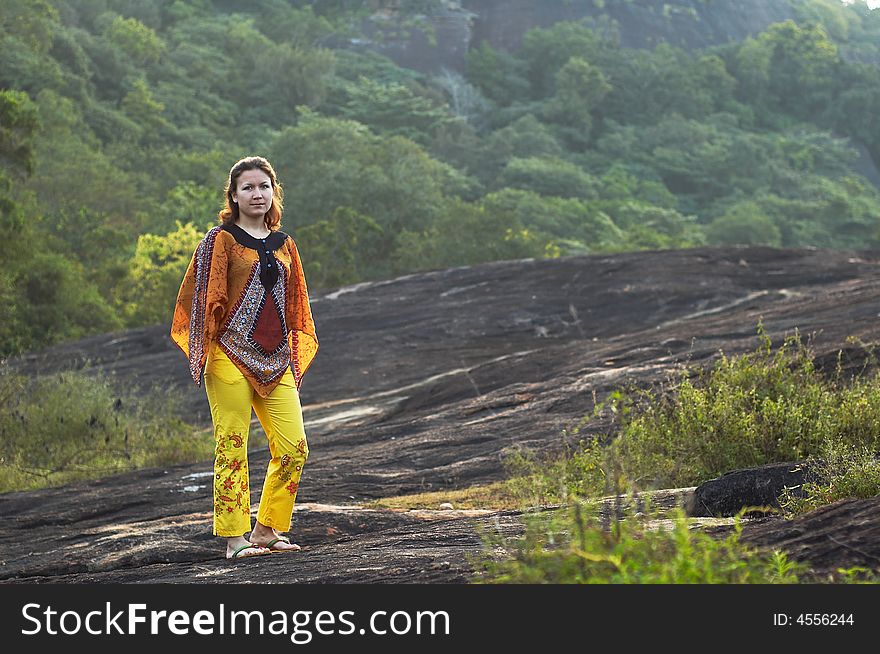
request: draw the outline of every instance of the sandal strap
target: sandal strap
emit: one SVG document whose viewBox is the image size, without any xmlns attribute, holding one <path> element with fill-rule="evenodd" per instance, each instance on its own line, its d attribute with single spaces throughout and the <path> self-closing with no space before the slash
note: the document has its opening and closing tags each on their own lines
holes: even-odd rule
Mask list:
<svg viewBox="0 0 880 654">
<path fill-rule="evenodd" d="M 245 550 L 252 548 L 260 549 L 263 547 L 253 544 L 248 544 L 242 546 L 237 549 L 232 553 L 231 558 L 239 558 L 239 554 Z"/>
<path fill-rule="evenodd" d="M 268 542 L 264 547 L 271 548 L 275 543 L 279 542 L 283 542 L 291 545 L 289 538 L 282 536 L 280 536 Z"/>
</svg>

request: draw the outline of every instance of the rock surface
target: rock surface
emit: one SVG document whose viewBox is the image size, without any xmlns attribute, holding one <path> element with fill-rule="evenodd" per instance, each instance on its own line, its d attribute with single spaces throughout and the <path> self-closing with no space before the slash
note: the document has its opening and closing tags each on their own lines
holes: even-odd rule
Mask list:
<svg viewBox="0 0 880 654">
<path fill-rule="evenodd" d="M 768 507 L 780 509 L 778 498 L 786 487 L 796 494 L 805 481 L 806 469 L 803 463 L 795 462 L 785 462 L 730 472 L 720 477 L 704 482 L 696 488 L 687 507 L 688 516 L 721 517 L 735 516 L 740 510 L 752 507 Z"/>
<path fill-rule="evenodd" d="M 784 550 L 793 559 L 809 563 L 816 579 L 820 580 L 842 569 L 863 568 L 876 572 L 880 571 L 880 496 L 866 499 L 845 499 L 820 508 L 789 521 L 770 520 L 751 525 L 744 531 L 742 541 L 755 547 Z"/>
<path fill-rule="evenodd" d="M 292 534 L 305 551 L 247 561 L 247 578 L 265 581 L 433 581 L 464 582 L 473 571 L 467 558 L 481 550 L 477 526 L 488 526 L 512 537 L 520 527 L 515 512 L 486 513 L 447 509 L 415 512 L 364 509 L 366 500 L 432 490 L 455 489 L 502 479 L 505 453 L 517 447 L 555 448 L 572 438 L 571 431 L 609 392 L 629 385 L 661 382 L 687 364 L 709 364 L 722 351 L 729 355 L 754 350 L 759 319 L 776 344 L 796 329 L 811 336 L 819 365 L 833 367 L 841 350 L 845 370 L 856 373 L 867 364 L 864 344 L 878 340 L 880 253 L 777 249 L 756 247 L 647 252 L 504 262 L 434 271 L 314 293 L 312 306 L 321 346 L 300 391 L 312 453 L 302 480 Z M 236 580 L 243 564 L 219 558 L 220 543 L 210 535 L 210 462 L 130 473 L 62 488 L 0 495 L 0 581 L 207 582 Z M 202 427 L 211 428 L 204 389 L 193 385 L 183 356 L 167 337 L 167 324 L 67 343 L 14 360 L 11 365 L 37 374 L 81 366 L 97 375 L 112 375 L 125 386 L 173 385 L 183 400 L 182 413 Z M 813 541 L 785 541 L 791 525 L 761 520 L 763 542 L 793 542 L 797 555 L 824 565 L 830 556 Z M 251 436 L 252 506 L 258 501 L 267 454 L 256 424 Z M 859 505 L 855 532 L 872 533 L 878 497 Z M 861 539 L 849 530 L 845 507 L 826 515 L 829 533 Z M 603 434 L 610 424 L 598 418 L 581 429 L 578 439 Z M 858 540 L 857 548 L 878 557 L 877 547 Z"/>
</svg>

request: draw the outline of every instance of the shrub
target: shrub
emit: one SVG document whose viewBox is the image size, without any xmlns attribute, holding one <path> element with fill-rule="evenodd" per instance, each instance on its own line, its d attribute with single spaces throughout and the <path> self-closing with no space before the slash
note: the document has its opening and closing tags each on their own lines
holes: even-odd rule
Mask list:
<svg viewBox="0 0 880 654">
<path fill-rule="evenodd" d="M 611 441 L 609 455 L 619 462 L 626 483 L 634 488 L 658 488 L 694 485 L 729 471 L 768 463 L 798 460 L 820 453 L 829 439 L 875 450 L 880 442 L 880 386 L 876 374 L 844 385 L 839 373 L 828 379 L 814 365 L 812 351 L 796 332 L 775 351 L 759 323 L 759 346 L 754 352 L 734 357 L 721 356 L 712 368 L 683 372 L 681 379 L 666 391 L 643 390 L 614 398 L 621 424 L 619 434 Z"/>
<path fill-rule="evenodd" d="M 487 550 L 495 553 L 478 561 L 476 582 L 495 583 L 705 583 L 797 583 L 806 566 L 788 560 L 783 551 L 759 552 L 740 543 L 741 525 L 737 518 L 732 533 L 722 540 L 690 528 L 682 510 L 676 509 L 669 520 L 654 522 L 633 516 L 615 523 L 612 529 L 603 528 L 598 517 L 584 504 L 575 502 L 565 510 L 539 512 L 526 517 L 526 534 L 509 546 L 494 534 L 482 534 Z"/>
<path fill-rule="evenodd" d="M 856 445 L 837 439 L 829 439 L 823 446 L 819 454 L 809 456 L 806 465 L 806 480 L 801 489 L 801 493 L 796 494 L 789 490 L 784 491 L 780 500 L 781 507 L 790 518 L 797 515 L 844 498 L 868 498 L 880 494 L 880 462 L 875 451 L 868 447 Z"/>
<path fill-rule="evenodd" d="M 505 459 L 505 466 L 509 477 L 506 481 L 507 491 L 518 505 L 528 507 L 563 503 L 572 497 L 596 497 L 606 489 L 605 454 L 601 448 L 580 440 L 577 446 L 551 455 L 539 456 L 532 450 L 520 449 L 509 453 Z"/>
<path fill-rule="evenodd" d="M 111 378 L 95 378 L 78 371 L 69 371 L 30 379 L 3 366 L 0 370 L 0 492 L 48 487 L 143 467 L 206 459 L 211 457 L 214 445 L 211 434 L 197 435 L 189 425 L 174 417 L 177 400 L 172 391 L 159 390 L 138 394 L 121 394 Z"/>
</svg>

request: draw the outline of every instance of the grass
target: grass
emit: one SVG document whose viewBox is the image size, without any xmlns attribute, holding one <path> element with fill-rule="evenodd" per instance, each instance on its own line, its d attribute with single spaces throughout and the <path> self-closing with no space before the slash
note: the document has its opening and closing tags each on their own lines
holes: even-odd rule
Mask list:
<svg viewBox="0 0 880 654">
<path fill-rule="evenodd" d="M 807 570 L 804 565 L 791 561 L 782 551 L 760 552 L 740 543 L 741 525 L 737 518 L 731 534 L 721 540 L 691 528 L 682 510 L 676 509 L 666 516 L 672 519 L 671 528 L 661 525 L 654 527 L 645 516 L 630 516 L 615 522 L 611 528 L 603 525 L 594 508 L 576 499 L 566 510 L 526 515 L 526 534 L 511 544 L 490 533 L 483 534 L 486 550 L 494 553 L 477 561 L 477 572 L 473 581 L 480 583 L 606 584 L 617 583 L 698 584 L 797 583 Z"/>
<path fill-rule="evenodd" d="M 209 459 L 213 457 L 214 441 L 211 433 L 198 432 L 174 415 L 179 400 L 172 391 L 160 389 L 141 394 L 121 393 L 113 378 L 97 378 L 78 371 L 69 371 L 33 378 L 18 374 L 5 367 L 0 367 L 0 492 L 44 488 L 140 468 Z"/>
<path fill-rule="evenodd" d="M 451 503 L 455 509 L 504 509 L 516 506 L 516 497 L 511 489 L 509 480 L 490 484 L 476 485 L 468 488 L 444 490 L 389 497 L 374 500 L 365 504 L 366 508 L 404 510 L 417 509 L 437 509 L 443 503 Z"/>
<path fill-rule="evenodd" d="M 788 489 L 784 491 L 780 499 L 780 503 L 787 516 L 792 517 L 845 498 L 869 498 L 880 494 L 880 460 L 875 452 L 869 448 L 829 439 L 818 456 L 810 456 L 806 462 L 806 480 L 799 494 Z"/>
<path fill-rule="evenodd" d="M 667 394 L 645 391 L 631 399 L 625 397 L 621 434 L 612 441 L 610 455 L 618 461 L 627 484 L 640 488 L 695 485 L 728 471 L 777 462 L 801 460 L 820 453 L 829 439 L 875 449 L 880 445 L 880 384 L 876 375 L 845 383 L 838 370 L 830 379 L 814 367 L 812 350 L 796 332 L 775 350 L 759 324 L 759 346 L 754 352 L 736 357 L 721 356 L 712 368 L 686 372 Z"/>
</svg>

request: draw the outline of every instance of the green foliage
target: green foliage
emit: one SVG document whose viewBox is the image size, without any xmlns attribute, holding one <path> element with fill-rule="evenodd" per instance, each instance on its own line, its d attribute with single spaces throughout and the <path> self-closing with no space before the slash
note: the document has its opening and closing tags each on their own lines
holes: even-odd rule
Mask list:
<svg viewBox="0 0 880 654">
<path fill-rule="evenodd" d="M 323 117 L 303 109 L 298 125 L 283 131 L 272 145 L 269 155 L 284 185 L 286 196 L 298 198 L 295 207 L 287 211 L 285 221 L 295 232 L 300 227 L 323 220 L 331 220 L 338 207 L 346 207 L 375 221 L 386 236 L 368 272 L 371 277 L 386 275 L 399 271 L 393 252 L 398 248 L 396 240 L 403 231 L 430 225 L 443 213 L 452 195 L 465 189 L 464 180 L 456 170 L 432 158 L 417 144 L 401 136 L 379 137 L 362 124 L 355 121 Z"/>
<path fill-rule="evenodd" d="M 30 50 L 46 52 L 51 42 L 53 23 L 58 20 L 58 13 L 47 0 L 21 0 L 16 2 L 4 3 L 0 6 L 0 33 L 7 35 L 13 35 Z"/>
<path fill-rule="evenodd" d="M 790 19 L 782 23 L 772 25 L 758 37 L 756 47 L 765 51 L 760 60 L 762 68 L 751 76 L 760 83 L 756 91 L 767 99 L 771 107 L 803 119 L 814 119 L 831 104 L 834 91 L 836 73 L 841 64 L 836 44 L 830 40 L 824 27 L 817 24 L 800 26 Z"/>
<path fill-rule="evenodd" d="M 705 244 L 705 237 L 694 216 L 683 216 L 678 211 L 646 202 L 626 201 L 595 203 L 625 232 L 627 249 L 652 249 L 699 246 Z M 644 190 L 652 194 L 649 183 L 642 185 Z M 657 189 L 661 195 L 663 189 Z"/>
<path fill-rule="evenodd" d="M 528 229 L 557 238 L 581 243 L 583 248 L 589 251 L 603 251 L 620 249 L 625 241 L 625 234 L 602 209 L 575 198 L 543 197 L 533 192 L 514 189 L 502 189 L 484 196 L 481 203 L 486 212 L 511 225 L 519 224 Z"/>
<path fill-rule="evenodd" d="M 687 119 L 702 120 L 718 112 L 738 113 L 743 110 L 734 99 L 738 81 L 728 70 L 720 55 L 696 52 L 690 53 L 665 43 L 661 43 L 652 50 L 624 49 L 611 45 L 602 50 L 595 59 L 605 78 L 611 80 L 611 89 L 597 106 L 602 115 L 610 117 L 616 123 L 639 125 L 652 125 L 668 115 L 677 114 Z"/>
<path fill-rule="evenodd" d="M 730 358 L 722 354 L 711 368 L 687 368 L 657 387 L 614 391 L 570 431 L 573 438 L 596 416 L 611 416 L 616 426 L 614 434 L 581 439 L 578 444 L 540 457 L 530 452 L 509 454 L 507 466 L 520 488 L 533 489 L 528 505 L 562 502 L 571 497 L 594 497 L 609 490 L 609 479 L 631 490 L 692 486 L 736 469 L 783 461 L 810 461 L 808 468 L 814 470 L 807 499 L 788 498 L 793 511 L 847 496 L 863 497 L 877 494 L 878 471 L 876 453 L 880 448 L 880 380 L 876 372 L 843 380 L 839 369 L 830 375 L 815 368 L 811 347 L 795 332 L 775 349 L 759 323 L 759 346 L 752 352 Z"/>
<path fill-rule="evenodd" d="M 478 581 L 490 583 L 796 583 L 808 580 L 806 567 L 788 560 L 783 552 L 756 551 L 740 544 L 741 525 L 738 516 L 728 537 L 713 537 L 692 528 L 681 508 L 664 514 L 651 508 L 649 498 L 635 496 L 610 504 L 596 501 L 600 496 L 619 495 L 621 486 L 636 493 L 641 489 L 691 486 L 730 470 L 777 461 L 806 460 L 807 480 L 800 492 L 785 491 L 779 501 L 791 516 L 846 497 L 872 497 L 880 493 L 880 386 L 876 372 L 843 380 L 840 366 L 832 373 L 823 373 L 814 366 L 812 352 L 796 332 L 775 349 L 759 323 L 759 347 L 753 352 L 737 357 L 722 356 L 711 368 L 682 370 L 680 377 L 653 390 L 614 391 L 601 403 L 566 436 L 563 447 L 540 455 L 530 450 L 515 450 L 506 457 L 506 490 L 522 506 L 544 508 L 525 512 L 525 534 L 512 542 L 488 532 L 483 535 L 484 555 L 478 562 Z M 582 439 L 572 446 L 571 441 L 592 418 L 610 414 L 620 427 L 614 435 Z M 862 568 L 841 569 L 823 581 L 846 583 L 876 583 L 876 574 Z"/>
<path fill-rule="evenodd" d="M 485 550 L 493 554 L 480 559 L 476 582 L 491 583 L 598 584 L 621 583 L 654 584 L 736 584 L 797 583 L 807 567 L 789 560 L 782 551 L 759 552 L 741 543 L 741 525 L 738 519 L 731 534 L 723 538 L 716 538 L 691 528 L 683 511 L 677 508 L 664 520 L 627 516 L 609 528 L 606 520 L 597 516 L 594 508 L 576 501 L 569 508 L 525 515 L 525 535 L 510 544 L 488 532 L 483 535 Z"/>
<path fill-rule="evenodd" d="M 758 242 L 789 247 L 859 248 L 880 246 L 880 199 L 860 155 L 880 160 L 880 136 L 873 118 L 880 113 L 880 81 L 877 13 L 824 0 L 789 0 L 798 20 L 779 23 L 744 41 L 691 52 L 662 43 L 651 49 L 623 48 L 609 8 L 593 18 L 529 30 L 515 50 L 494 49 L 486 39 L 466 54 L 465 78 L 450 70 L 427 76 L 366 48 L 337 48 L 365 37 L 359 29 L 376 5 L 349 0 L 314 3 L 256 0 L 245 9 L 230 0 L 167 1 L 163 0 L 24 0 L 0 6 L 0 219 L 3 234 L 37 229 L 67 280 L 80 279 L 126 324 L 158 318 L 160 283 L 140 300 L 131 294 L 129 271 L 139 237 L 173 232 L 175 221 L 206 227 L 216 216 L 218 196 L 231 163 L 248 153 L 270 155 L 286 191 L 286 227 L 309 238 L 316 284 L 344 283 L 501 257 L 546 256 L 626 249 L 689 247 L 707 243 Z M 415 29 L 432 38 L 425 16 L 441 5 L 420 1 L 382 5 L 392 16 L 383 34 L 396 39 Z M 82 327 L 43 329 L 41 338 L 13 338 L 24 313 L 39 314 L 24 298 L 11 310 L 0 352 L 82 331 Z M 14 262 L 0 283 L 0 297 L 12 296 L 22 267 Z M 441 235 L 447 229 L 478 236 L 476 244 L 457 244 Z M 712 6 L 689 7 L 701 18 Z"/>
<path fill-rule="evenodd" d="M 2 366 L 0 370 L 0 492 L 32 489 L 63 484 L 143 467 L 202 460 L 211 456 L 214 444 L 212 434 L 195 435 L 189 426 L 173 416 L 180 401 L 172 389 L 154 389 L 148 393 L 127 392 L 121 394 L 119 385 L 111 378 L 89 376 L 81 372 L 69 371 L 41 377 L 27 377 Z"/>
<path fill-rule="evenodd" d="M 521 51 L 517 55 L 524 63 L 525 74 L 530 84 L 531 99 L 539 99 L 548 98 L 556 92 L 563 90 L 557 86 L 559 82 L 565 82 L 573 78 L 594 88 L 594 92 L 589 97 L 600 97 L 606 90 L 587 63 L 599 60 L 601 48 L 605 45 L 599 36 L 583 22 L 561 22 L 546 28 L 534 28 L 527 31 L 523 38 Z M 574 63 L 570 64 L 571 70 L 562 74 L 561 79 L 555 75 L 574 58 Z"/>
<path fill-rule="evenodd" d="M 25 92 L 2 90 L 0 94 L 0 165 L 0 181 L 7 182 L 7 175 L 21 179 L 33 172 L 34 162 L 34 155 L 32 141 L 34 133 L 38 126 L 38 117 L 36 107 Z"/>
<path fill-rule="evenodd" d="M 520 98 L 529 91 L 529 82 L 526 78 L 526 72 L 525 67 L 521 61 L 504 51 L 495 50 L 487 41 L 483 41 L 480 45 L 468 51 L 466 57 L 467 79 L 483 92 L 489 99 L 502 106 L 507 106 L 513 103 L 515 99 Z"/>
<path fill-rule="evenodd" d="M 613 88 L 608 82 L 600 69 L 579 57 L 573 56 L 556 72 L 556 93 L 545 105 L 543 113 L 547 120 L 557 124 L 563 140 L 571 145 L 573 150 L 581 149 L 590 143 L 593 120 L 592 115 L 603 99 Z"/>
<path fill-rule="evenodd" d="M 341 109 L 341 116 L 370 126 L 378 133 L 399 135 L 425 145 L 434 133 L 455 120 L 448 108 L 402 84 L 377 82 L 362 76 L 356 83 L 349 85 L 347 91 L 348 99 Z"/>
<path fill-rule="evenodd" d="M 593 199 L 597 197 L 598 181 L 576 165 L 561 159 L 532 157 L 528 158 L 511 158 L 496 181 L 499 187 L 517 188 L 532 191 L 540 195 L 570 198 Z"/>
<path fill-rule="evenodd" d="M 566 502 L 573 498 L 589 498 L 598 497 L 609 488 L 609 479 L 606 471 L 607 465 L 605 452 L 599 447 L 593 447 L 590 442 L 582 440 L 573 446 L 565 443 L 561 450 L 542 455 L 525 448 L 517 448 L 505 453 L 504 465 L 508 480 L 507 489 L 516 502 L 525 507 L 544 506 Z"/>
<path fill-rule="evenodd" d="M 117 48 L 121 50 L 138 64 L 143 66 L 157 63 L 163 54 L 165 47 L 163 42 L 156 32 L 134 18 L 127 18 L 117 15 L 110 20 L 105 32 L 106 39 Z"/>
<path fill-rule="evenodd" d="M 123 325 L 111 306 L 99 292 L 95 285 L 87 281 L 85 272 L 80 264 L 58 253 L 29 251 L 27 258 L 22 258 L 10 272 L 15 292 L 12 327 L 17 336 L 16 349 L 34 349 L 60 341 L 76 339 L 95 333 L 109 332 Z M 11 346 L 4 354 L 9 353 Z"/>
<path fill-rule="evenodd" d="M 161 139 L 163 131 L 167 130 L 170 126 L 163 114 L 165 106 L 154 98 L 153 94 L 144 79 L 138 79 L 133 82 L 131 90 L 122 98 L 121 107 L 124 113 L 134 124 L 138 125 L 138 130 L 141 134 L 141 138 L 147 137 L 146 142 Z"/>
<path fill-rule="evenodd" d="M 728 212 L 712 221 L 706 229 L 708 243 L 726 245 L 731 244 L 764 245 L 777 246 L 781 244 L 781 234 L 779 229 L 771 219 L 762 213 L 761 208 L 753 201 L 743 201 L 731 207 Z"/>
<path fill-rule="evenodd" d="M 107 301 L 90 281 L 84 267 L 70 255 L 62 242 L 51 248 L 52 242 L 40 233 L 21 202 L 16 201 L 32 167 L 34 155 L 34 141 L 38 128 L 45 125 L 34 104 L 22 92 L 0 92 L 0 160 L 5 165 L 0 172 L 0 251 L 4 264 L 0 277 L 0 300 L 5 308 L 0 334 L 0 356 L 49 344 L 60 340 L 76 338 L 96 330 L 108 331 L 120 326 L 120 322 Z M 21 243 L 39 243 L 41 247 L 22 248 Z"/>
<path fill-rule="evenodd" d="M 779 228 L 781 246 L 796 247 L 811 244 L 826 247 L 859 247 L 876 238 L 876 218 L 880 197 L 876 189 L 853 175 L 844 174 L 856 155 L 847 143 L 828 134 L 804 126 L 776 136 L 752 134 L 733 125 L 730 115 L 718 114 L 709 122 L 698 122 L 674 115 L 664 118 L 657 126 L 638 130 L 631 126 L 612 126 L 597 142 L 599 150 L 608 154 L 617 153 L 649 170 L 656 171 L 666 188 L 678 197 L 678 210 L 692 215 L 699 206 L 705 207 L 703 214 L 717 218 L 729 212 L 738 195 L 750 196 L 761 208 L 761 212 Z M 756 212 L 745 211 L 734 216 L 751 221 Z M 738 189 L 736 195 L 731 195 L 730 188 Z"/>
<path fill-rule="evenodd" d="M 145 234 L 139 236 L 134 256 L 129 265 L 127 283 L 123 286 L 120 299 L 124 302 L 123 313 L 130 325 L 170 322 L 181 281 L 194 252 L 205 233 L 190 223 L 183 224 L 178 221 L 176 230 L 165 235 Z"/>
<path fill-rule="evenodd" d="M 809 456 L 804 464 L 807 479 L 798 492 L 786 489 L 780 499 L 780 504 L 787 515 L 794 516 L 844 498 L 867 498 L 880 495 L 880 460 L 877 452 L 870 447 L 851 443 L 839 438 L 832 438 L 823 443 L 820 451 Z M 864 397 L 847 401 L 847 408 L 858 410 L 864 401 Z"/>
<path fill-rule="evenodd" d="M 62 76 L 59 64 L 48 53 L 52 40 L 52 35 L 58 21 L 58 12 L 45 0 L 20 0 L 22 1 L 0 3 L 0 89 L 13 89 L 23 91 L 33 95 L 42 88 L 51 87 L 56 88 L 62 84 Z"/>
<path fill-rule="evenodd" d="M 526 159 L 535 158 L 559 159 L 564 152 L 563 147 L 547 125 L 543 124 L 533 114 L 526 114 L 506 126 L 496 130 L 469 148 L 462 159 L 460 165 L 479 180 L 482 186 L 498 188 L 497 178 L 506 165 L 514 158 Z"/>
<path fill-rule="evenodd" d="M 353 283 L 376 275 L 375 261 L 384 253 L 386 234 L 376 221 L 347 207 L 338 207 L 329 219 L 316 221 L 298 229 L 295 237 L 304 260 L 303 264 L 308 272 L 308 285 L 315 288 L 333 288 Z"/>
<path fill-rule="evenodd" d="M 836 376 L 830 380 L 814 367 L 811 350 L 796 332 L 775 350 L 759 324 L 759 347 L 752 353 L 731 357 L 722 355 L 712 368 L 681 372 L 681 377 L 658 391 L 648 389 L 611 399 L 620 417 L 621 430 L 610 444 L 610 456 L 619 463 L 626 482 L 637 488 L 677 487 L 694 485 L 732 470 L 774 462 L 799 460 L 820 453 L 828 440 L 842 439 L 850 445 L 877 449 L 880 444 L 880 385 L 876 376 L 848 386 Z"/>
<path fill-rule="evenodd" d="M 264 0 L 261 4 L 261 13 L 265 19 L 260 26 L 271 40 L 277 42 L 286 42 L 297 47 L 306 48 L 316 45 L 323 39 L 333 34 L 336 30 L 332 20 L 326 17 L 316 14 L 316 9 L 311 5 L 296 7 L 286 0 Z"/>
<path fill-rule="evenodd" d="M 547 234 L 528 226 L 515 215 L 484 203 L 475 204 L 454 199 L 429 228 L 421 231 L 404 229 L 397 238 L 398 247 L 394 257 L 398 269 L 421 270 L 436 269 L 453 265 L 469 265 L 499 260 L 509 260 L 534 257 L 558 256 L 559 250 Z"/>
<path fill-rule="evenodd" d="M 140 202 L 136 177 L 115 164 L 112 156 L 98 147 L 94 136 L 86 126 L 74 103 L 52 91 L 45 90 L 36 97 L 41 129 L 34 136 L 34 149 L 39 163 L 16 199 L 30 204 L 37 203 L 30 210 L 33 214 L 67 212 L 76 213 L 85 207 L 91 212 L 107 215 L 110 220 L 130 219 L 138 214 Z"/>
</svg>

